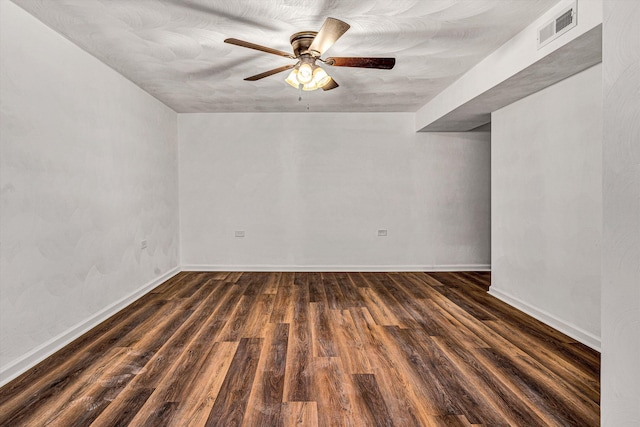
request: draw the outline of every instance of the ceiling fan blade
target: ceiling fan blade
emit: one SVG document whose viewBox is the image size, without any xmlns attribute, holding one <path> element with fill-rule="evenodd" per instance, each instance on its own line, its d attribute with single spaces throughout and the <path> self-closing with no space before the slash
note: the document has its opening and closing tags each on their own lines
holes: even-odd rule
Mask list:
<svg viewBox="0 0 640 427">
<path fill-rule="evenodd" d="M 350 25 L 337 19 L 328 17 L 325 21 L 322 27 L 314 39 L 308 50 L 317 52 L 317 57 L 328 49 L 350 28 Z"/>
<path fill-rule="evenodd" d="M 358 57 L 333 57 L 328 59 L 325 61 L 328 65 L 337 66 L 384 69 L 392 69 L 395 64 L 395 58 L 380 58 Z"/>
<path fill-rule="evenodd" d="M 245 78 L 244 80 L 249 81 L 255 81 L 281 72 L 292 68 L 296 65 L 294 64 L 290 64 L 281 67 L 264 72 L 250 77 Z"/>
<path fill-rule="evenodd" d="M 296 59 L 292 54 L 288 53 L 278 50 L 263 46 L 233 38 L 228 38 L 223 41 L 227 43 L 243 47 L 252 49 L 285 57 L 292 59 Z"/>
<path fill-rule="evenodd" d="M 331 80 L 321 88 L 325 91 L 327 91 L 336 88 L 339 86 L 332 77 Z"/>
</svg>

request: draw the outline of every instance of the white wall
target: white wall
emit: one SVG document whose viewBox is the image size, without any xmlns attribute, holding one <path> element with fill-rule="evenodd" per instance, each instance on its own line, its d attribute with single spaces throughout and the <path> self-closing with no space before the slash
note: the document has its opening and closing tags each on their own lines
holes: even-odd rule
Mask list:
<svg viewBox="0 0 640 427">
<path fill-rule="evenodd" d="M 0 4 L 1 171 L 0 178 L 0 383 L 5 382 L 172 273 L 178 267 L 177 126 L 176 114 L 114 71 L 62 37 L 10 2 L 2 0 Z M 148 249 L 141 250 L 141 239 L 148 239 Z"/>
<path fill-rule="evenodd" d="M 327 113 L 259 114 L 183 114 L 178 116 L 180 155 L 180 206 L 182 263 L 185 269 L 403 269 L 477 266 L 488 267 L 490 259 L 490 133 L 418 134 L 414 132 L 414 115 L 410 113 L 335 114 Z M 234 238 L 234 230 L 245 230 L 246 238 Z M 388 237 L 377 237 L 377 229 L 388 229 Z"/>
<path fill-rule="evenodd" d="M 596 349 L 600 344 L 600 259 L 602 190 L 601 140 L 602 136 L 602 65 L 597 65 L 557 84 L 492 113 L 492 221 L 492 293 Z"/>
<path fill-rule="evenodd" d="M 632 0 L 604 0 L 603 57 L 604 104 L 603 141 L 603 234 L 602 295 L 602 425 L 609 427 L 640 426 L 640 366 L 638 362 L 640 351 L 640 101 L 640 38 L 638 34 L 638 24 L 640 20 L 640 2 Z"/>
</svg>

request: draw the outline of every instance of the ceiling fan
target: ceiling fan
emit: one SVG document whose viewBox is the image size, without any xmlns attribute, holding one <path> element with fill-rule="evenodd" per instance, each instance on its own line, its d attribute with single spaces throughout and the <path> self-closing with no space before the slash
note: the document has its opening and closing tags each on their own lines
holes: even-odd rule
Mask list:
<svg viewBox="0 0 640 427">
<path fill-rule="evenodd" d="M 233 38 L 229 38 L 223 41 L 226 43 L 257 50 L 297 60 L 294 64 L 286 65 L 243 79 L 249 81 L 254 81 L 288 70 L 293 69 L 285 81 L 293 87 L 308 91 L 319 89 L 330 90 L 340 86 L 315 62 L 319 61 L 327 65 L 336 66 L 383 69 L 392 69 L 395 64 L 395 58 L 347 57 L 330 57 L 322 60 L 321 55 L 328 49 L 350 28 L 349 24 L 334 18 L 329 17 L 325 21 L 319 32 L 305 31 L 293 34 L 289 39 L 293 49 L 293 54 Z"/>
</svg>

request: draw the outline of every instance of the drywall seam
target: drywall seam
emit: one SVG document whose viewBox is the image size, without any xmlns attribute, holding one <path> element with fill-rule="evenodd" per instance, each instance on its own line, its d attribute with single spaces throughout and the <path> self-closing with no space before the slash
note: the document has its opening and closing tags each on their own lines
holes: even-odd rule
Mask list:
<svg viewBox="0 0 640 427">
<path fill-rule="evenodd" d="M 549 313 L 525 302 L 492 286 L 488 293 L 494 297 L 523 312 L 546 324 L 572 338 L 586 345 L 595 350 L 600 351 L 601 347 L 601 339 L 588 332 Z"/>
<path fill-rule="evenodd" d="M 7 365 L 0 368 L 0 387 L 14 379 L 43 360 L 50 356 L 107 319 L 142 297 L 177 274 L 182 270 L 177 266 L 167 272 L 146 284 L 118 301 L 113 303 L 86 319 L 46 342 L 28 352 Z"/>
<path fill-rule="evenodd" d="M 436 272 L 459 271 L 490 271 L 492 267 L 488 264 L 469 264 L 447 265 L 212 265 L 193 264 L 182 266 L 182 271 L 222 271 L 245 272 Z"/>
</svg>

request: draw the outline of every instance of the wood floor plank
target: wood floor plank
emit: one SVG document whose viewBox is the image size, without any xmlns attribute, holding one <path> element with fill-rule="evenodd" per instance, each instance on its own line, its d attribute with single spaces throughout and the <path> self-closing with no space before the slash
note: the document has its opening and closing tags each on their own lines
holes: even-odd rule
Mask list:
<svg viewBox="0 0 640 427">
<path fill-rule="evenodd" d="M 263 291 L 264 294 L 274 295 L 275 296 L 277 292 L 278 285 L 281 279 L 282 273 L 278 272 L 275 272 L 268 275 L 266 281 Z"/>
<path fill-rule="evenodd" d="M 233 283 L 235 283 L 240 279 L 243 274 L 242 272 L 230 272 L 225 279 L 225 281 Z"/>
<path fill-rule="evenodd" d="M 517 396 L 510 392 L 507 386 L 496 377 L 489 366 L 484 365 L 481 359 L 474 354 L 458 346 L 452 345 L 439 337 L 432 337 L 433 341 L 448 358 L 457 367 L 459 371 L 464 372 L 464 379 L 476 390 L 486 395 L 492 406 L 500 416 L 508 425 L 519 426 L 541 427 L 545 425 L 544 421 Z"/>
<path fill-rule="evenodd" d="M 417 327 L 416 321 L 408 312 L 403 301 L 406 301 L 407 294 L 385 273 L 379 273 L 375 275 L 375 284 L 372 286 L 379 297 L 384 302 L 388 309 L 398 321 L 397 326 L 404 328 L 413 328 Z"/>
<path fill-rule="evenodd" d="M 318 422 L 317 403 L 314 401 L 310 402 L 284 402 L 282 405 L 280 426 L 285 427 L 318 427 Z"/>
<path fill-rule="evenodd" d="M 430 299 L 425 287 L 420 293 L 425 298 L 416 298 L 406 297 L 401 300 L 404 308 L 415 321 L 415 322 L 428 336 L 446 336 L 448 333 L 446 326 L 441 320 L 436 317 L 434 312 L 430 311 L 424 302 Z M 412 290 L 419 282 L 394 280 L 400 289 L 404 290 L 407 295 L 412 295 Z M 416 286 L 424 286 L 421 283 Z"/>
<path fill-rule="evenodd" d="M 1 389 L 2 401 L 0 405 L 0 425 L 19 424 L 26 416 L 34 416 L 41 405 L 56 406 L 55 399 L 60 393 L 64 393 L 66 389 L 77 384 L 78 378 L 82 376 L 103 358 L 100 354 L 87 351 L 87 348 L 92 348 L 97 342 L 86 341 L 86 345 L 79 345 L 79 351 L 74 354 L 69 354 L 69 358 L 65 359 L 56 354 L 33 368 L 34 372 L 28 371 Z M 146 310 L 140 313 L 133 311 L 130 319 L 125 319 L 120 326 L 125 335 L 150 316 L 160 306 L 154 305 L 152 310 Z M 106 331 L 103 339 L 109 339 L 110 335 L 115 336 L 115 331 L 110 334 Z M 61 362 L 57 368 L 52 364 L 52 360 Z M 77 345 L 78 339 L 70 345 Z M 62 352 L 68 355 L 68 350 Z"/>
<path fill-rule="evenodd" d="M 293 318 L 291 323 L 285 374 L 284 401 L 312 401 L 313 388 L 312 359 L 313 353 L 309 307 L 309 290 L 308 283 L 296 283 L 293 288 L 293 299 L 294 311 Z"/>
<path fill-rule="evenodd" d="M 472 426 L 467 419 L 463 416 L 449 415 L 445 415 L 447 416 L 442 416 L 434 417 L 433 420 L 434 425 L 438 427 L 470 427 Z"/>
<path fill-rule="evenodd" d="M 179 408 L 181 399 L 200 369 L 210 351 L 213 340 L 220 332 L 223 322 L 207 322 L 214 317 L 214 313 L 230 292 L 230 288 L 225 286 L 225 292 L 219 295 L 212 291 L 194 311 L 193 315 L 167 340 L 163 344 L 144 367 L 144 375 L 135 375 L 121 395 L 115 396 L 116 406 L 120 399 L 129 400 L 131 394 L 137 394 L 136 388 L 150 389 L 149 384 L 158 386 L 133 419 L 132 423 L 141 425 L 152 424 L 166 424 L 173 418 L 174 414 Z M 219 290 L 223 286 L 218 286 L 209 290 Z"/>
<path fill-rule="evenodd" d="M 429 291 L 429 293 L 433 290 L 437 290 L 437 288 L 441 286 L 445 286 L 444 284 L 434 279 L 429 273 L 419 272 L 412 273 L 408 273 L 408 280 L 412 281 L 418 285 L 417 289 L 422 290 Z"/>
<path fill-rule="evenodd" d="M 0 425 L 24 422 L 28 424 L 28 418 L 46 418 L 42 411 L 46 413 L 60 413 L 68 402 L 66 396 L 82 394 L 91 384 L 91 377 L 94 373 L 90 368 L 94 362 L 104 363 L 104 354 L 113 349 L 113 344 L 120 344 L 122 340 L 130 338 L 126 333 L 121 340 L 109 334 L 110 340 L 99 340 L 89 350 L 89 354 L 79 363 L 66 364 L 64 368 L 57 373 L 57 377 L 44 387 L 43 391 L 31 395 L 30 399 L 15 411 L 15 405 L 9 404 L 0 413 Z M 134 351 L 129 364 L 137 369 L 142 369 L 162 346 L 183 324 L 194 312 L 194 304 L 199 301 L 201 294 L 197 293 L 190 299 L 184 300 L 184 305 L 177 305 L 182 309 L 174 311 L 163 319 L 161 328 L 152 328 L 150 334 L 147 327 L 147 334 L 141 334 L 142 328 L 138 328 L 139 324 L 126 324 L 132 328 L 124 329 L 138 337 L 136 341 L 145 351 Z M 157 317 L 151 317 L 150 321 L 155 320 L 156 326 L 158 322 Z M 139 317 L 132 321 L 137 322 Z"/>
<path fill-rule="evenodd" d="M 436 307 L 444 313 L 445 312 L 463 325 L 471 334 L 479 339 L 482 347 L 498 347 L 506 349 L 515 357 L 526 354 L 522 349 L 505 339 L 495 330 L 490 327 L 492 321 L 479 321 L 464 310 L 443 296 L 439 292 L 430 300 L 432 307 Z M 449 336 L 445 333 L 438 336 L 456 340 L 456 336 Z M 469 348 L 475 348 L 473 345 Z"/>
<path fill-rule="evenodd" d="M 313 355 L 317 357 L 335 357 L 337 356 L 333 333 L 330 325 L 329 314 L 329 310 L 325 302 L 319 302 L 317 303 L 310 303 L 311 327 L 313 351 Z"/>
<path fill-rule="evenodd" d="M 367 356 L 367 351 L 359 336 L 349 310 L 331 310 L 331 324 L 333 325 L 331 329 L 335 331 L 335 341 L 337 348 L 337 352 L 340 356 L 346 372 L 350 374 L 369 374 L 373 373 L 372 367 Z"/>
<path fill-rule="evenodd" d="M 356 289 L 359 288 L 364 287 L 368 287 L 369 285 L 362 275 L 363 274 L 355 273 L 348 273 L 348 278 Z"/>
<path fill-rule="evenodd" d="M 366 309 L 358 308 L 350 308 L 350 312 L 359 335 L 365 347 L 379 386 L 387 401 L 388 407 L 394 418 L 394 423 L 400 426 L 429 425 L 429 415 L 438 413 L 439 409 L 433 401 L 426 399 L 424 391 L 416 388 L 415 374 L 411 370 L 405 360 L 395 357 L 397 353 L 390 337 L 383 337 L 384 327 L 377 325 Z"/>
<path fill-rule="evenodd" d="M 237 351 L 238 342 L 216 342 L 207 360 L 202 369 L 195 378 L 188 393 L 184 399 L 188 404 L 177 409 L 174 419 L 178 421 L 177 425 L 201 426 L 204 425 L 216 400 L 232 361 Z M 107 422 L 103 425 L 121 425 L 116 422 Z"/>
<path fill-rule="evenodd" d="M 486 279 L 481 277 L 476 274 L 473 274 L 473 272 L 459 272 L 456 277 L 462 280 L 471 285 L 478 287 L 478 290 L 485 292 L 489 290 L 490 284 Z"/>
<path fill-rule="evenodd" d="M 381 393 L 374 374 L 354 374 L 352 377 L 354 381 L 356 393 L 355 401 L 360 403 L 363 421 L 366 425 L 380 427 L 393 427 L 393 422 L 392 417 L 388 409 L 384 398 Z"/>
<path fill-rule="evenodd" d="M 110 405 L 101 412 L 91 424 L 93 426 L 123 426 L 130 425 L 132 420 L 138 413 L 140 409 L 145 403 L 154 390 L 153 388 L 138 388 L 135 392 L 127 396 L 127 398 L 122 400 L 120 405 Z"/>
<path fill-rule="evenodd" d="M 384 326 L 399 326 L 400 322 L 382 299 L 375 290 L 370 287 L 365 288 L 361 288 L 360 292 L 369 312 L 374 319 L 376 324 Z"/>
<path fill-rule="evenodd" d="M 293 304 L 292 300 L 293 284 L 294 277 L 292 273 L 282 273 L 279 282 L 270 318 L 270 323 L 291 323 L 293 316 Z"/>
<path fill-rule="evenodd" d="M 40 363 L 0 389 L 0 403 L 6 410 L 10 412 L 11 403 L 22 402 L 37 389 L 40 394 L 47 389 L 55 390 L 63 387 L 83 370 L 97 359 L 98 347 L 107 348 L 111 347 L 146 320 L 153 316 L 166 304 L 168 300 L 155 296 L 145 298 L 147 304 L 135 303 L 103 322 L 56 353 Z M 0 420 L 4 419 L 8 414 L 0 414 Z"/>
<path fill-rule="evenodd" d="M 285 378 L 285 370 L 289 338 L 289 324 L 278 323 L 265 326 L 265 336 L 264 347 L 259 360 L 246 414 L 242 424 L 248 427 L 261 426 L 267 427 L 276 426 L 280 423 L 280 415 L 283 401 Z"/>
<path fill-rule="evenodd" d="M 268 280 L 268 276 L 262 273 L 244 272 L 236 284 L 244 288 L 243 296 L 255 297 L 263 293 L 267 285 Z"/>
<path fill-rule="evenodd" d="M 482 321 L 491 320 L 496 320 L 495 316 L 490 313 L 482 307 L 480 307 L 473 302 L 473 296 L 469 294 L 468 289 L 465 289 L 443 286 L 436 289 L 450 301 L 475 318 Z"/>
<path fill-rule="evenodd" d="M 413 297 L 413 299 L 426 299 L 430 297 L 425 291 L 430 285 L 419 279 L 418 273 L 389 273 L 386 275 L 398 285 L 402 287 L 404 291 Z"/>
<path fill-rule="evenodd" d="M 596 385 L 592 388 L 597 390 L 599 383 L 600 367 L 600 360 L 599 353 L 586 347 L 565 336 L 558 336 L 559 332 L 554 330 L 534 319 L 508 307 L 502 302 L 485 294 L 474 293 L 473 298 L 476 304 L 488 312 L 499 313 L 500 323 L 505 325 L 504 331 L 511 332 L 510 337 L 518 337 L 527 343 L 518 346 L 524 351 L 533 349 L 530 355 L 535 358 L 551 353 L 553 359 L 562 359 L 564 365 L 577 372 L 579 377 L 586 377 L 585 381 Z M 461 292 L 460 288 L 455 292 Z M 440 301 L 448 301 L 446 298 Z M 542 348 L 547 350 L 538 351 Z"/>
<path fill-rule="evenodd" d="M 61 426 L 74 425 L 90 425 L 111 402 L 127 385 L 135 373 L 131 372 L 126 349 L 119 348 L 114 357 L 105 360 L 105 368 L 100 376 L 88 382 L 87 387 L 71 395 L 64 396 L 67 401 L 45 419 L 38 420 L 37 416 L 31 417 L 29 422 L 33 425 L 57 425 Z"/>
<path fill-rule="evenodd" d="M 537 340 L 535 335 L 523 334 L 510 328 L 498 321 L 492 321 L 474 322 L 474 318 L 469 315 L 446 299 L 438 301 L 443 308 L 447 309 L 468 328 L 476 335 L 493 347 L 497 347 L 509 352 L 511 356 L 516 357 L 530 356 L 555 373 L 569 380 L 567 387 L 571 388 L 576 393 L 585 395 L 593 401 L 598 403 L 599 393 L 599 384 L 598 377 L 595 377 L 576 367 L 577 359 L 571 363 L 546 347 L 544 341 Z"/>
<path fill-rule="evenodd" d="M 222 332 L 224 324 L 222 320 L 211 321 L 217 308 L 224 304 L 226 296 L 231 292 L 227 286 L 224 294 L 211 293 L 211 299 L 206 300 L 202 312 L 204 316 L 208 314 L 209 318 L 199 330 L 194 334 L 192 339 L 179 352 L 178 358 L 167 370 L 165 374 L 167 379 L 161 382 L 147 401 L 133 421 L 144 425 L 148 424 L 165 425 L 170 424 L 175 418 L 176 413 L 189 402 L 184 399 L 193 383 L 197 381 L 197 377 L 205 368 L 205 364 L 210 362 L 210 355 L 214 350 L 216 340 Z M 167 402 L 171 402 L 173 405 L 167 406 Z"/>
<path fill-rule="evenodd" d="M 429 415 L 462 415 L 464 412 L 460 404 L 459 395 L 452 393 L 443 393 L 449 388 L 458 386 L 447 375 L 442 372 L 442 361 L 431 352 L 425 352 L 425 348 L 418 348 L 415 342 L 408 333 L 394 327 L 385 328 L 394 339 L 406 360 L 399 359 L 398 364 L 405 363 L 408 367 L 407 377 L 420 388 L 429 404 L 425 409 Z"/>
<path fill-rule="evenodd" d="M 255 303 L 251 311 L 247 317 L 246 322 L 240 335 L 241 338 L 264 338 L 265 326 L 269 321 L 273 307 L 275 296 L 276 295 L 264 293 L 255 297 L 256 299 Z"/>
<path fill-rule="evenodd" d="M 583 405 L 574 408 L 571 404 L 577 400 L 572 396 L 568 399 L 559 398 L 558 394 L 557 385 L 538 380 L 537 375 L 523 363 L 519 362 L 517 358 L 508 358 L 497 349 L 478 349 L 478 356 L 484 359 L 486 363 L 491 364 L 499 377 L 526 400 L 547 425 L 578 426 L 586 426 L 599 425 L 599 415 L 596 411 L 582 412 L 578 409 Z"/>
<path fill-rule="evenodd" d="M 340 309 L 347 308 L 345 302 L 345 298 L 339 286 L 334 273 L 328 272 L 323 272 L 321 275 L 322 279 L 322 283 L 325 289 L 326 298 L 327 304 L 329 309 Z"/>
<path fill-rule="evenodd" d="M 310 298 L 309 299 L 310 303 L 314 303 L 322 302 L 326 301 L 326 296 L 324 288 L 322 282 L 321 273 L 308 273 L 309 294 Z"/>
<path fill-rule="evenodd" d="M 447 390 L 447 395 L 456 396 L 455 400 L 444 400 L 442 407 L 450 408 L 448 413 L 442 415 L 463 415 L 471 424 L 484 424 L 498 427 L 507 425 L 502 417 L 497 415 L 497 407 L 478 389 L 468 387 L 468 379 L 464 371 L 458 370 L 456 365 L 435 345 L 434 338 L 421 335 L 417 332 L 409 330 L 402 330 L 395 328 L 388 328 L 389 333 L 396 338 L 399 345 L 404 346 L 404 351 L 409 357 L 418 377 L 423 379 L 425 387 L 432 385 L 439 390 Z M 430 375 L 425 375 L 425 371 L 429 371 Z"/>
<path fill-rule="evenodd" d="M 319 357 L 314 359 L 314 368 L 315 376 L 314 380 L 315 388 L 315 397 L 318 409 L 318 424 L 320 427 L 339 426 L 347 426 L 353 423 L 353 410 L 350 395 L 352 394 L 349 388 L 350 384 L 344 380 L 344 373 L 342 372 L 337 358 L 327 358 Z"/>
<path fill-rule="evenodd" d="M 351 307 L 359 307 L 364 305 L 364 301 L 360 292 L 358 292 L 358 289 L 353 286 L 353 282 L 349 279 L 348 274 L 343 272 L 333 273 L 344 300 L 342 303 L 342 308 L 345 309 Z"/>
<path fill-rule="evenodd" d="M 243 335 L 249 319 L 253 319 L 254 323 L 260 319 L 260 313 L 255 306 L 258 299 L 254 296 L 247 296 L 243 295 L 239 299 L 234 309 L 226 323 L 220 338 L 223 341 L 238 341 Z"/>
<path fill-rule="evenodd" d="M 600 354 L 486 293 L 492 281 L 489 272 L 424 273 L 182 272 L 0 389 L 0 426 L 202 426 L 206 425 L 293 426 L 595 426 L 600 424 Z"/>
<path fill-rule="evenodd" d="M 583 370 L 576 368 L 576 362 L 567 361 L 564 357 L 558 357 L 558 353 L 550 349 L 534 337 L 528 336 L 514 331 L 499 321 L 492 321 L 490 327 L 503 337 L 509 342 L 521 349 L 523 353 L 545 366 L 554 374 L 570 380 L 567 386 L 572 388 L 574 392 L 582 394 L 591 400 L 592 402 L 599 403 L 599 380 L 590 374 L 585 373 Z M 535 353 L 528 350 L 532 348 L 536 348 Z"/>
<path fill-rule="evenodd" d="M 214 285 L 218 281 L 208 277 L 206 273 L 200 272 L 192 275 L 188 275 L 182 283 L 177 284 L 164 295 L 166 298 L 173 299 L 192 299 L 194 293 L 200 292 L 203 287 L 210 285 Z"/>
<path fill-rule="evenodd" d="M 238 344 L 238 348 L 223 382 L 215 402 L 205 424 L 207 426 L 242 425 L 250 393 L 252 387 L 261 350 L 263 340 L 258 338 L 242 338 Z"/>
<path fill-rule="evenodd" d="M 443 335 L 449 337 L 460 345 L 467 347 L 471 349 L 476 348 L 485 348 L 490 346 L 478 336 L 470 332 L 466 326 L 457 318 L 448 311 L 441 308 L 436 302 L 439 296 L 434 296 L 434 298 L 420 301 L 419 303 L 429 312 L 432 319 L 440 325 L 440 331 L 446 331 Z M 436 295 L 438 293 L 434 291 Z M 450 302 L 448 304 L 454 304 Z"/>
</svg>

